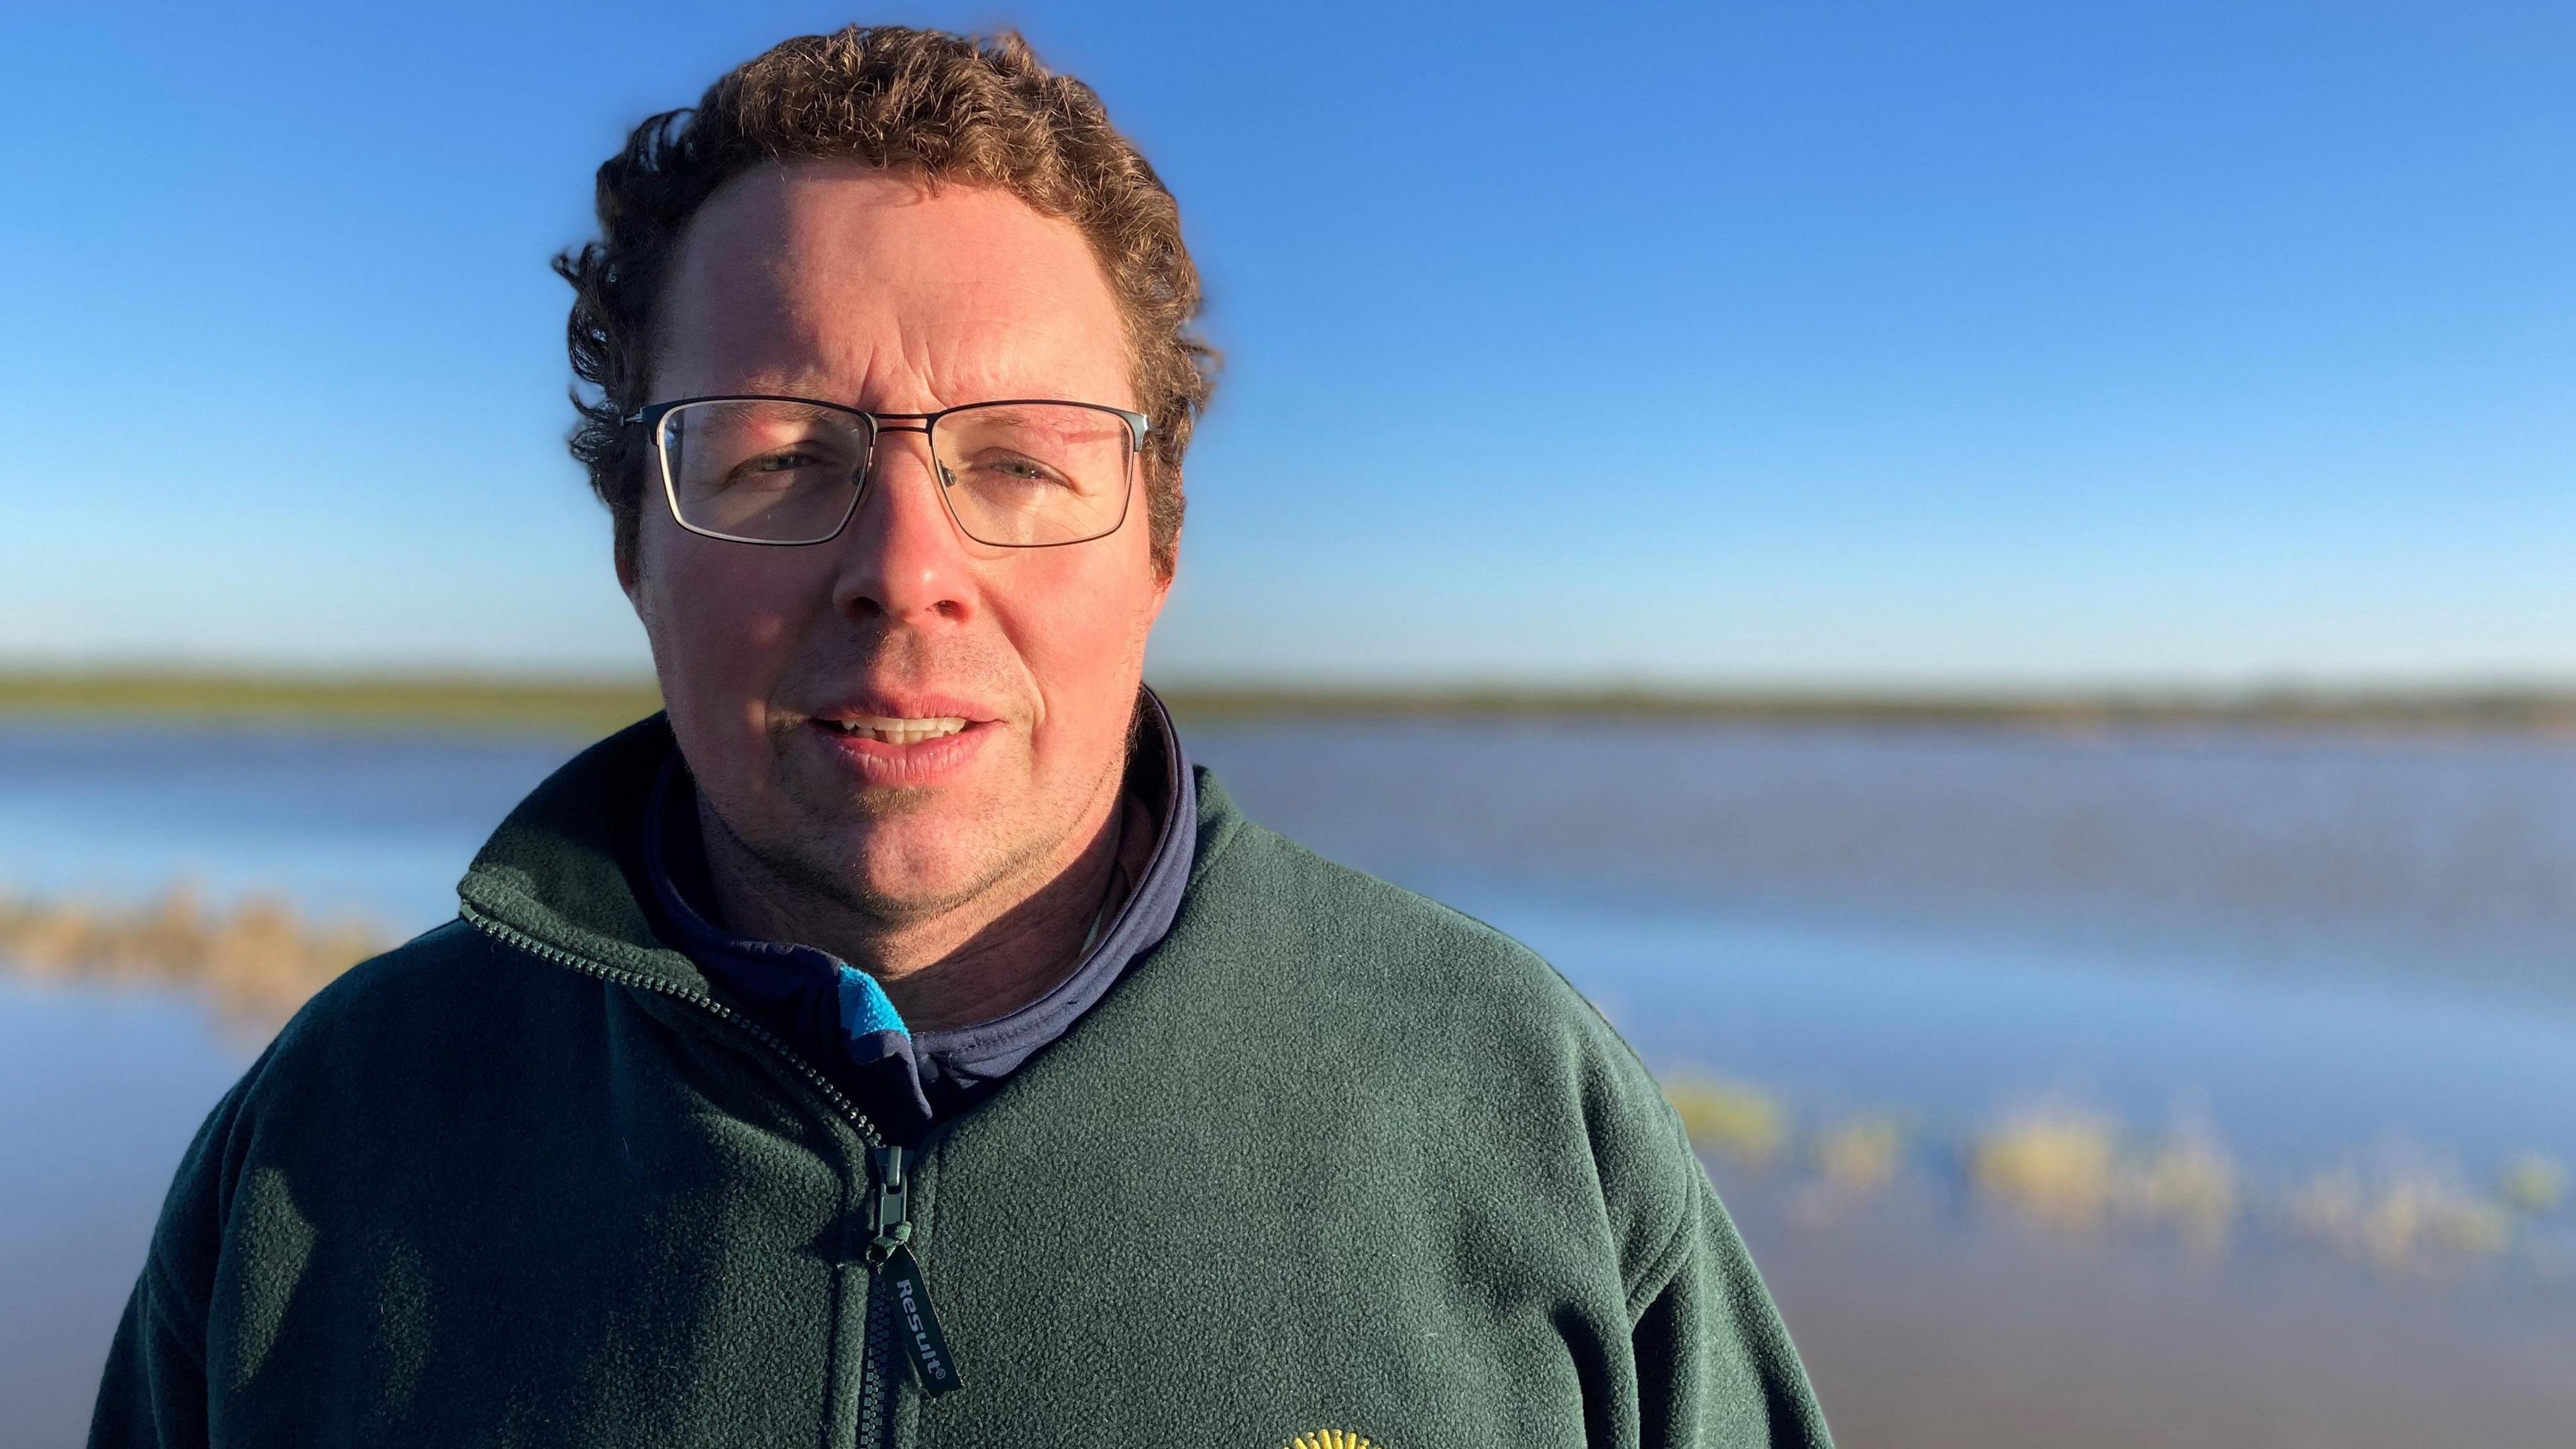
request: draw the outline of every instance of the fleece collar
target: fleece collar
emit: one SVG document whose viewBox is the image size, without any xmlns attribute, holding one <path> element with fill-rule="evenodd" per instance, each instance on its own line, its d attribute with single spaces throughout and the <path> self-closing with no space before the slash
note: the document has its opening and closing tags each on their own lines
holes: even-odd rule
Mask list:
<svg viewBox="0 0 2576 1449">
<path fill-rule="evenodd" d="M 732 953 L 711 953 L 670 908 L 671 871 L 656 869 L 649 845 L 660 788 L 679 755 L 665 715 L 656 714 L 588 748 L 539 785 L 495 830 L 458 885 L 463 910 L 553 952 L 565 953 L 654 989 L 721 1000 L 767 1016 L 729 967 Z M 791 943 L 753 943 L 755 956 L 829 972 L 829 1046 L 850 1062 L 862 1056 L 904 1063 L 905 1096 L 925 1111 L 934 1099 L 958 1106 L 1003 1079 L 1097 1002 L 1133 962 L 1166 934 L 1193 880 L 1238 820 L 1224 794 L 1188 764 L 1165 706 L 1149 690 L 1144 695 L 1142 748 L 1131 767 L 1130 790 L 1147 785 L 1158 797 L 1156 846 L 1138 882 L 1073 974 L 1037 1002 L 989 1023 L 912 1038 L 871 980 L 851 988 L 840 979 L 841 964 L 823 952 Z M 741 943 L 690 909 L 702 929 L 718 938 Z M 828 1057 L 818 1064 L 838 1078 L 841 1062 Z M 1150 780 L 1137 778 L 1151 753 Z"/>
<path fill-rule="evenodd" d="M 694 786 L 676 749 L 666 760 L 645 815 L 643 860 L 657 926 L 710 979 L 746 1005 L 831 1076 L 898 1140 L 916 1136 L 933 1122 L 961 1111 L 1063 1033 L 1107 992 L 1130 962 L 1163 939 L 1178 911 L 1196 849 L 1196 786 L 1166 708 L 1149 690 L 1143 695 L 1125 793 L 1146 805 L 1156 833 L 1150 855 L 1069 975 L 1039 998 L 999 1018 L 951 1030 L 912 1033 L 874 978 L 818 947 L 739 935 L 715 921 L 699 837 Z"/>
</svg>

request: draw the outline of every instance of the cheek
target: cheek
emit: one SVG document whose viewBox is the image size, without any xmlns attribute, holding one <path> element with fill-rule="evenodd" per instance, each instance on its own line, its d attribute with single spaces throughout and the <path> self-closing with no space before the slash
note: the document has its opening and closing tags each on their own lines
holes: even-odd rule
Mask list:
<svg viewBox="0 0 2576 1449">
<path fill-rule="evenodd" d="M 1130 720 L 1155 593 L 1141 554 L 1135 559 L 1050 560 L 1059 567 L 1033 571 L 1015 587 L 1017 648 L 1046 704 L 1042 743 L 1082 751 L 1116 746 Z"/>
<path fill-rule="evenodd" d="M 802 558 L 771 558 L 784 550 L 761 550 L 696 538 L 673 530 L 648 541 L 641 589 L 645 623 L 666 698 L 677 726 L 701 745 L 726 748 L 719 736 L 759 730 L 770 686 L 785 672 L 803 634 L 801 623 L 814 590 L 802 576 L 811 569 Z"/>
</svg>

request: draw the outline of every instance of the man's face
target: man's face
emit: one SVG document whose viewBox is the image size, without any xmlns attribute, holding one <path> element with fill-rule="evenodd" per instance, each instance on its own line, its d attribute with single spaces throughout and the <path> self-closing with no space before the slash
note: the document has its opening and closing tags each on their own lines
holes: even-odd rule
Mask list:
<svg viewBox="0 0 2576 1449">
<path fill-rule="evenodd" d="M 731 835 L 781 880 L 891 921 L 923 918 L 1059 866 L 1115 793 L 1149 630 L 1167 592 L 1151 566 L 1141 478 L 1119 531 L 1089 542 L 1050 548 L 996 548 L 967 539 L 943 507 L 921 434 L 889 433 L 880 440 L 866 499 L 839 537 L 822 545 L 769 547 L 714 540 L 678 528 L 649 475 L 634 569 L 623 581 L 648 633 L 672 724 L 704 799 Z M 666 288 L 652 398 L 774 393 L 906 414 L 995 399 L 1061 399 L 1136 409 L 1121 313 L 1081 234 L 998 191 L 952 187 L 932 194 L 911 181 L 848 163 L 805 162 L 756 170 L 728 183 L 693 220 Z M 866 719 L 968 721 L 959 734 L 915 742 L 854 735 L 835 723 Z"/>
</svg>

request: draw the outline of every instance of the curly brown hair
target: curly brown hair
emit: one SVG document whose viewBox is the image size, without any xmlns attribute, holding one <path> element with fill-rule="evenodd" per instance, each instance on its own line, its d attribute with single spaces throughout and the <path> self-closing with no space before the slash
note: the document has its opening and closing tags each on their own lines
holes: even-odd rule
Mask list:
<svg viewBox="0 0 2576 1449">
<path fill-rule="evenodd" d="M 895 26 L 856 27 L 786 41 L 721 77 L 695 106 L 644 120 L 596 174 L 598 239 L 558 255 L 552 265 L 576 290 L 567 330 L 572 370 L 600 393 L 596 401 L 572 394 L 581 418 L 568 443 L 613 517 L 618 558 L 631 565 L 639 521 L 647 440 L 622 421 L 650 401 L 655 315 L 665 277 L 692 216 L 724 182 L 762 162 L 839 158 L 914 175 L 931 185 L 959 184 L 1004 190 L 1043 215 L 1072 222 L 1087 239 L 1127 323 L 1131 369 L 1141 407 L 1153 421 L 1143 449 L 1151 554 L 1158 576 L 1171 577 L 1184 506 L 1180 466 L 1195 423 L 1212 394 L 1216 356 L 1192 329 L 1202 301 L 1199 277 L 1182 239 L 1176 202 L 1137 148 L 1113 127 L 1096 93 L 1080 80 L 1049 70 L 1015 31 L 982 38 Z"/>
</svg>

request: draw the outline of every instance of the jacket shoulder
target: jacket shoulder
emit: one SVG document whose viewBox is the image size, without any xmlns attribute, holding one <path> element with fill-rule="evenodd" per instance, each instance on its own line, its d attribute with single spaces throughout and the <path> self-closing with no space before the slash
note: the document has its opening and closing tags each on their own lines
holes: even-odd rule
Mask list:
<svg viewBox="0 0 2576 1449">
<path fill-rule="evenodd" d="M 603 979 L 556 967 L 456 919 L 351 968 L 312 997 L 288 1022 L 236 1090 L 237 1131 L 252 1163 L 341 1176 L 408 1158 L 426 1136 L 455 1149 L 459 1133 L 557 1098 L 606 1051 L 621 990 Z"/>
<path fill-rule="evenodd" d="M 437 1021 L 452 1021 L 470 987 L 460 976 L 493 967 L 467 927 L 457 920 L 344 971 L 296 1012 L 208 1113 L 182 1158 L 159 1214 L 137 1301 L 200 1359 L 215 1267 L 227 1233 L 262 1230 L 263 1203 L 241 1210 L 245 1193 L 298 1134 L 280 1127 L 313 1112 L 348 1112 L 361 1065 L 394 1034 L 418 1034 Z"/>
<path fill-rule="evenodd" d="M 1542 956 L 1493 926 L 1437 900 L 1331 860 L 1265 827 L 1245 821 L 1225 842 L 1225 855 L 1204 872 L 1201 889 L 1226 935 L 1260 941 L 1264 955 L 1292 955 L 1299 969 L 1279 985 L 1312 996 L 1315 1008 L 1344 1012 L 1357 1002 L 1402 1006 L 1408 1016 L 1431 1011 L 1464 1026 L 1472 1019 L 1492 1030 L 1524 1030 L 1566 1039 L 1568 1046 L 1605 1057 L 1606 1065 L 1643 1074 L 1642 1064 L 1590 1002 Z"/>
<path fill-rule="evenodd" d="M 1595 1006 L 1544 958 L 1500 930 L 1424 895 L 1331 861 L 1263 826 L 1240 820 L 1195 883 L 1180 926 L 1229 963 L 1217 976 L 1229 1002 L 1295 1047 L 1365 1074 L 1376 1110 L 1421 1118 L 1434 1129 L 1479 1122 L 1461 1142 L 1528 1158 L 1533 1173 L 1574 1172 L 1589 1179 L 1628 1272 L 1647 1275 L 1681 1234 L 1708 1182 L 1677 1116 L 1646 1065 Z"/>
<path fill-rule="evenodd" d="M 271 1047 L 245 1080 L 255 1103 L 274 1082 L 322 1072 L 346 1082 L 346 1074 L 368 1064 L 387 1067 L 414 1052 L 459 1040 L 461 1028 L 511 1013 L 511 996 L 524 994 L 545 978 L 527 960 L 456 918 L 348 969 L 313 995 L 280 1030 Z"/>
<path fill-rule="evenodd" d="M 491 989 L 496 975 L 522 973 L 525 966 L 504 946 L 457 917 L 432 928 L 391 949 L 356 964 L 319 990 L 280 1032 L 281 1039 L 327 1031 L 336 1025 L 352 1025 L 391 1016 L 408 1018 L 444 998 L 466 998 Z"/>
</svg>

